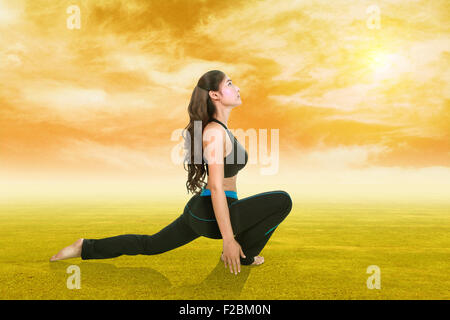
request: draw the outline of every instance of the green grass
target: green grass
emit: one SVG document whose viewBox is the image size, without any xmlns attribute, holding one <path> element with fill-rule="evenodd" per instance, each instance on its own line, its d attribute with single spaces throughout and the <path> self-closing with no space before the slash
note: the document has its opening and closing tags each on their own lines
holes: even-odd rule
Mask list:
<svg viewBox="0 0 450 320">
<path fill-rule="evenodd" d="M 119 204 L 70 203 L 62 204 L 13 203 L 0 205 L 0 299 L 449 299 L 450 277 L 450 223 L 449 206 L 432 204 L 414 205 L 387 203 L 308 203 L 294 200 L 294 206 L 290 215 L 276 230 L 261 254 L 266 258 L 262 266 L 242 266 L 239 276 L 230 273 L 219 259 L 222 246 L 221 240 L 199 238 L 184 246 L 163 254 L 151 256 L 122 256 L 112 259 L 83 261 L 79 258 L 50 263 L 48 259 L 62 248 L 81 238 L 100 238 L 129 233 L 153 234 L 178 217 L 184 207 L 185 202 L 131 202 Z M 381 271 L 381 289 L 368 290 L 366 283 L 368 276 L 366 270 L 369 265 L 378 265 Z M 66 282 L 69 275 L 66 270 L 69 265 L 79 265 L 81 272 L 81 289 L 67 289 Z"/>
</svg>

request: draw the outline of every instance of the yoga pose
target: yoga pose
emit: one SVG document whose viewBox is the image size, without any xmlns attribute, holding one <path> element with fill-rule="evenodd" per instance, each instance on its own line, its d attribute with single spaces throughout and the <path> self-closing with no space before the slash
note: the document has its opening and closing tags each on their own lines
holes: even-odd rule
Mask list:
<svg viewBox="0 0 450 320">
<path fill-rule="evenodd" d="M 239 89 L 226 74 L 218 70 L 213 70 L 204 74 L 199 80 L 192 94 L 188 109 L 190 121 L 183 132 L 185 143 L 188 177 L 186 184 L 187 190 L 194 194 L 187 203 L 182 214 L 170 224 L 158 232 L 152 235 L 126 234 L 102 239 L 79 239 L 50 258 L 50 262 L 80 256 L 83 260 L 112 258 L 124 255 L 151 255 L 163 253 L 186 244 L 201 236 L 216 239 L 223 239 L 223 250 L 221 259 L 231 272 L 238 273 L 241 265 L 258 265 L 264 262 L 264 258 L 258 255 L 262 250 L 278 225 L 283 221 L 292 209 L 292 200 L 287 192 L 279 190 L 260 193 L 241 199 L 237 198 L 236 183 L 237 174 L 248 162 L 248 155 L 245 149 L 228 129 L 226 124 L 232 109 L 241 104 Z M 195 136 L 199 129 L 194 130 L 194 124 L 201 127 L 201 149 L 195 143 Z M 205 185 L 204 179 L 207 174 L 208 180 Z"/>
</svg>

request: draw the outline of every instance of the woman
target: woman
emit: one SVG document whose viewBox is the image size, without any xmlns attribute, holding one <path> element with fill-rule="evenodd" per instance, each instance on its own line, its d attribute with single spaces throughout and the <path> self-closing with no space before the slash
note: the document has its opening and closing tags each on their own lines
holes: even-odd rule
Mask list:
<svg viewBox="0 0 450 320">
<path fill-rule="evenodd" d="M 80 239 L 51 257 L 50 262 L 80 256 L 83 260 L 112 258 L 122 255 L 151 255 L 166 252 L 188 243 L 201 236 L 216 239 L 223 239 L 223 250 L 221 259 L 231 272 L 237 274 L 240 270 L 240 265 L 261 265 L 265 259 L 258 255 L 264 247 L 278 225 L 284 220 L 291 210 L 292 202 L 288 193 L 284 191 L 264 192 L 238 200 L 236 188 L 237 173 L 245 166 L 248 160 L 248 155 L 245 149 L 227 128 L 227 122 L 232 109 L 241 104 L 239 89 L 226 74 L 218 70 L 213 70 L 203 74 L 193 92 L 188 109 L 190 121 L 184 131 L 188 178 L 186 184 L 187 190 L 194 194 L 185 206 L 184 211 L 177 219 L 154 235 L 127 234 L 101 239 Z M 195 135 L 194 126 L 201 125 L 202 148 L 195 147 Z M 208 182 L 204 183 L 205 174 L 208 175 Z M 200 150 L 201 156 L 197 157 Z"/>
</svg>

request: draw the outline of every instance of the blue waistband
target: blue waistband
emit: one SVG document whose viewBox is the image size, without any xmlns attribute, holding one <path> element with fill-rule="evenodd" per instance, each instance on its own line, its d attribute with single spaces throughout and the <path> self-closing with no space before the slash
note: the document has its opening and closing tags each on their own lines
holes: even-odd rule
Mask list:
<svg viewBox="0 0 450 320">
<path fill-rule="evenodd" d="M 238 199 L 237 194 L 237 192 L 228 190 L 225 190 L 225 196 L 233 198 Z M 208 189 L 203 188 L 201 193 L 200 196 L 209 196 L 211 195 L 211 191 Z"/>
</svg>

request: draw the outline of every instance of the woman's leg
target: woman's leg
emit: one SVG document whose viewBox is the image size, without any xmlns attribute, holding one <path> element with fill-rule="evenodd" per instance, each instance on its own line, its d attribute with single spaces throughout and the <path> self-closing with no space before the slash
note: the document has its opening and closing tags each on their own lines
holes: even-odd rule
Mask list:
<svg viewBox="0 0 450 320">
<path fill-rule="evenodd" d="M 185 222 L 181 216 L 154 235 L 149 235 L 127 234 L 101 239 L 84 239 L 82 246 L 81 257 L 83 260 L 92 259 L 104 259 L 117 257 L 121 255 L 152 255 L 162 253 L 174 249 L 190 242 L 199 237 Z"/>
<path fill-rule="evenodd" d="M 235 201 L 229 207 L 230 215 L 233 231 L 236 235 L 235 239 L 241 246 L 246 257 L 241 259 L 241 264 L 246 265 L 253 263 L 255 257 L 261 252 L 276 228 L 287 216 L 292 208 L 292 200 L 288 193 L 284 191 L 271 191 L 262 193 Z"/>
</svg>

